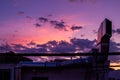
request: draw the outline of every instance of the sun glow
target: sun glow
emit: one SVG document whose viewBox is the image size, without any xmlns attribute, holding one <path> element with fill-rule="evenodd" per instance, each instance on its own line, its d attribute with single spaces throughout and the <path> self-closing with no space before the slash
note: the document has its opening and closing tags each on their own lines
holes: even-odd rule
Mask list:
<svg viewBox="0 0 120 80">
<path fill-rule="evenodd" d="M 116 70 L 119 70 L 120 68 L 120 63 L 110 63 L 110 66 L 113 66 L 109 68 L 112 68 Z"/>
</svg>

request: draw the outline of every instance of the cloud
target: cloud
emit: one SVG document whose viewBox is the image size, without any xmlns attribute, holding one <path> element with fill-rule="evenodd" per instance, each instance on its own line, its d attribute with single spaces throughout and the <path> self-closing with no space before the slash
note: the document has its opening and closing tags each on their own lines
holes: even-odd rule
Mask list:
<svg viewBox="0 0 120 80">
<path fill-rule="evenodd" d="M 33 19 L 31 16 L 26 15 L 24 11 L 19 11 L 17 14 L 22 17 L 24 17 L 27 22 L 30 23 L 34 20 Z"/>
<path fill-rule="evenodd" d="M 119 49 L 120 45 L 120 44 L 112 41 L 111 39 L 110 44 L 110 52 L 119 52 L 120 51 L 120 47 Z"/>
<path fill-rule="evenodd" d="M 27 46 L 25 46 L 21 44 L 11 44 L 11 47 L 9 44 L 9 50 L 7 47 L 7 50 L 16 51 L 14 52 L 21 53 L 46 53 L 50 52 L 61 53 L 70 53 L 74 52 L 72 53 L 76 52 L 76 48 L 78 48 L 79 47 L 82 52 L 85 48 L 92 48 L 92 46 L 94 43 L 94 41 L 90 41 L 86 39 L 81 39 L 73 38 L 75 39 L 71 39 L 71 42 L 67 42 L 62 40 L 63 41 L 58 41 L 52 40 L 54 41 L 48 41 L 47 43 L 41 44 L 36 44 L 36 43 L 32 41 L 29 43 L 27 43 Z M 2 46 L 0 46 L 0 47 L 3 51 L 2 52 L 6 50 L 6 46 L 5 48 L 6 45 Z"/>
<path fill-rule="evenodd" d="M 57 21 L 50 21 L 50 23 L 53 25 L 55 25 L 59 22 Z"/>
<path fill-rule="evenodd" d="M 71 43 L 76 46 L 79 47 L 83 52 L 86 48 L 91 49 L 94 47 L 94 42 L 95 44 L 96 40 L 91 41 L 87 39 L 81 39 L 73 38 L 72 40 L 71 38 Z"/>
<path fill-rule="evenodd" d="M 41 48 L 40 46 L 38 47 L 36 43 L 32 42 L 31 42 L 26 45 L 28 46 L 24 46 L 21 44 L 12 44 L 12 50 L 16 52 L 17 53 L 42 53 L 47 52 L 46 47 L 42 46 Z M 37 47 L 36 48 L 36 46 L 37 46 Z"/>
<path fill-rule="evenodd" d="M 43 26 L 38 23 L 36 23 L 35 25 L 36 27 L 40 27 Z"/>
<path fill-rule="evenodd" d="M 49 49 L 57 46 L 58 44 L 58 42 L 54 40 L 52 41 L 48 41 L 46 44 L 46 45 Z"/>
<path fill-rule="evenodd" d="M 45 44 L 38 44 L 36 45 L 38 48 L 42 48 L 42 47 L 46 48 L 48 46 Z"/>
<path fill-rule="evenodd" d="M 52 40 L 54 41 L 48 41 L 46 44 L 37 46 L 37 47 L 41 48 L 48 49 L 47 52 L 61 53 L 64 53 L 75 52 L 75 47 L 71 44 L 65 41 L 58 41 Z"/>
<path fill-rule="evenodd" d="M 12 45 L 6 44 L 1 44 L 0 47 L 0 52 L 13 51 L 17 52 L 18 53 L 46 53 L 50 52 L 53 53 L 51 52 L 62 53 L 73 53 L 77 51 L 84 52 L 86 51 L 87 52 L 94 47 L 95 47 L 94 45 L 96 41 L 97 40 L 91 40 L 93 41 L 86 39 L 73 38 L 69 41 L 71 42 L 62 41 L 58 41 L 52 40 L 54 41 L 49 41 L 46 43 L 42 44 L 38 44 L 32 41 L 31 42 L 26 44 L 28 46 L 25 46 L 21 44 L 10 44 Z M 110 41 L 110 52 L 119 52 L 120 50 L 120 43 L 115 43 L 117 42 Z M 88 51 L 85 50 L 87 49 Z"/>
<path fill-rule="evenodd" d="M 84 39 L 74 38 L 69 41 L 71 42 L 62 41 L 58 41 L 52 40 L 54 41 L 49 41 L 46 43 L 42 44 L 38 44 L 32 41 L 29 43 L 27 43 L 27 46 L 25 46 L 21 44 L 10 44 L 12 45 L 8 44 L 1 44 L 0 47 L 0 52 L 3 53 L 7 51 L 13 51 L 17 53 L 47 53 L 51 52 L 52 54 L 52 52 L 59 53 L 73 53 L 77 51 L 77 50 L 85 52 L 84 51 L 87 49 L 85 48 L 92 49 L 94 46 L 94 42 L 95 44 L 96 40 L 91 40 L 93 41 L 86 39 Z M 119 52 L 120 50 L 120 43 L 115 43 L 117 42 L 110 41 L 110 52 Z M 109 59 L 113 62 L 119 62 L 120 60 L 120 56 L 110 56 Z M 30 46 L 35 45 L 32 47 Z"/>
<path fill-rule="evenodd" d="M 61 20 L 62 21 L 57 21 L 53 20 L 55 21 L 51 20 L 50 22 L 54 27 L 55 29 L 67 31 L 66 27 L 68 26 L 64 24 L 66 23 L 65 22 Z"/>
<path fill-rule="evenodd" d="M 82 26 L 72 26 L 71 29 L 72 31 L 79 30 L 83 28 Z"/>
<path fill-rule="evenodd" d="M 23 16 L 27 19 L 32 20 L 34 19 L 30 16 L 24 14 L 26 13 L 23 11 L 19 11 L 17 14 L 21 16 Z"/>
<path fill-rule="evenodd" d="M 18 51 L 16 50 L 20 51 L 19 50 L 27 49 L 27 47 L 22 45 L 23 44 L 12 44 L 12 47 L 14 51 Z"/>
<path fill-rule="evenodd" d="M 78 49 L 75 48 L 79 48 L 79 51 L 83 51 L 83 53 L 86 48 L 91 49 L 93 47 L 96 40 L 91 41 L 87 39 L 80 39 L 74 38 L 70 40 L 72 41 L 70 42 L 62 41 L 58 41 L 52 40 L 54 41 L 48 41 L 47 43 L 43 44 L 37 44 L 33 42 L 31 42 L 27 44 L 29 46 L 27 47 L 19 44 L 15 44 L 13 47 L 14 47 L 14 51 L 21 53 L 47 53 L 49 52 L 53 53 L 51 52 L 60 53 L 73 53 L 77 51 Z"/>
<path fill-rule="evenodd" d="M 26 45 L 30 46 L 33 45 L 33 46 L 37 44 L 36 43 L 32 41 Z"/>
<path fill-rule="evenodd" d="M 55 29 L 67 31 L 66 27 L 68 26 L 64 24 L 66 23 L 62 20 L 61 21 L 53 20 L 49 20 L 48 18 L 42 17 L 37 18 L 39 19 L 40 23 L 37 23 L 36 26 L 37 27 L 43 26 L 38 24 L 43 23 L 41 24 L 46 23 L 48 23 L 52 25 L 52 27 L 53 25 Z"/>
<path fill-rule="evenodd" d="M 112 32 L 115 33 L 120 34 L 120 28 L 119 28 L 115 30 L 113 28 Z"/>
<path fill-rule="evenodd" d="M 115 33 L 117 31 L 113 29 L 112 32 L 113 33 Z"/>
<path fill-rule="evenodd" d="M 44 17 L 40 17 L 38 18 L 40 22 L 44 23 L 48 22 L 48 19 Z"/>
<path fill-rule="evenodd" d="M 65 41 L 60 41 L 56 46 L 51 48 L 50 50 L 51 52 L 64 53 L 71 53 L 76 51 L 75 46 Z"/>
<path fill-rule="evenodd" d="M 55 29 L 63 31 L 67 31 L 72 30 L 72 31 L 77 30 L 79 30 L 83 28 L 82 26 L 77 26 L 73 25 L 71 28 L 69 24 L 68 26 L 63 20 L 57 21 L 59 20 L 49 20 L 48 18 L 42 17 L 37 18 L 39 19 L 40 23 L 38 21 L 35 25 L 37 26 L 35 27 L 39 27 L 43 26 L 44 23 L 48 23 L 51 24 L 51 28 L 53 26 Z"/>
<path fill-rule="evenodd" d="M 8 44 L 1 44 L 0 47 L 0 53 L 2 53 L 7 52 L 12 50 L 11 46 Z"/>
<path fill-rule="evenodd" d="M 119 35 L 120 33 L 120 29 L 117 29 L 116 31 Z"/>
</svg>

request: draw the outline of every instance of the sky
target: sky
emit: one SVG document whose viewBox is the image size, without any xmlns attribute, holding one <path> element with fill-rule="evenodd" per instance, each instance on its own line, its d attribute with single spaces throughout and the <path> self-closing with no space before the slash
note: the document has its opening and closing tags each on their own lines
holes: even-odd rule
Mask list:
<svg viewBox="0 0 120 80">
<path fill-rule="evenodd" d="M 102 21 L 106 18 L 112 21 L 112 34 L 113 32 L 110 42 L 110 52 L 119 52 L 120 50 L 120 39 L 119 41 L 120 33 L 120 23 L 119 25 L 120 17 L 120 0 L 0 0 L 0 53 L 3 53 L 9 51 L 13 51 L 17 53 L 49 53 L 53 52 L 58 53 L 69 53 L 88 52 L 92 49 L 90 48 L 95 48 L 96 43 L 97 39 L 97 34 L 98 28 L 99 28 Z M 113 57 L 108 57 L 111 61 L 111 65 L 119 65 L 120 63 L 119 56 L 115 56 Z M 31 58 L 35 61 L 41 61 L 48 59 L 48 57 L 40 57 L 42 58 L 35 57 L 37 58 L 33 57 Z M 120 68 L 115 68 L 118 69 Z"/>
<path fill-rule="evenodd" d="M 102 21 L 106 18 L 107 18 L 112 21 L 113 30 L 113 34 L 111 39 L 110 52 L 119 52 L 120 50 L 120 41 L 119 39 L 120 35 L 120 31 L 119 24 L 120 18 L 119 13 L 120 15 L 120 8 L 119 10 L 120 4 L 120 0 L 0 0 L 0 11 L 1 9 L 0 16 L 0 50 L 1 52 L 5 52 L 11 50 L 15 52 L 21 53 L 38 52 L 63 52 L 68 53 L 75 52 L 87 52 L 96 45 L 97 36 L 97 32 L 100 25 Z"/>
</svg>

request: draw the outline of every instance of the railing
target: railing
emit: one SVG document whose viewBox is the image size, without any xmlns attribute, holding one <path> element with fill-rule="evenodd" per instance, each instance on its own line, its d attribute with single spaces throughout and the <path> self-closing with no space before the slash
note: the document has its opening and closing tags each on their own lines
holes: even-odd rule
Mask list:
<svg viewBox="0 0 120 80">
<path fill-rule="evenodd" d="M 112 53 L 106 53 L 108 54 L 104 53 L 13 53 L 15 54 L 9 53 L 0 53 L 0 56 L 8 55 L 11 56 L 9 55 L 16 56 L 113 56 L 120 55 L 120 52 L 116 52 Z"/>
<path fill-rule="evenodd" d="M 116 60 L 116 56 L 117 58 L 120 54 L 120 52 L 116 52 L 112 53 L 106 53 L 108 54 L 104 53 L 13 53 L 15 54 L 11 53 L 5 53 L 7 54 L 3 53 L 0 53 L 0 56 L 6 56 L 4 55 L 9 56 L 18 56 L 31 57 L 31 56 L 38 57 L 44 56 L 47 57 L 53 57 L 51 56 L 58 57 L 72 57 L 79 56 L 83 57 L 96 56 L 97 57 L 102 56 L 100 57 L 104 56 L 108 57 L 108 58 L 110 61 L 111 63 L 115 58 Z M 110 65 L 110 67 L 114 68 L 118 67 L 117 68 L 119 67 L 120 69 L 120 64 L 118 64 L 118 60 L 116 63 L 115 61 L 113 62 L 117 64 L 115 65 Z M 114 57 L 111 59 L 109 59 L 109 57 Z M 120 59 L 119 60 L 120 62 Z"/>
</svg>

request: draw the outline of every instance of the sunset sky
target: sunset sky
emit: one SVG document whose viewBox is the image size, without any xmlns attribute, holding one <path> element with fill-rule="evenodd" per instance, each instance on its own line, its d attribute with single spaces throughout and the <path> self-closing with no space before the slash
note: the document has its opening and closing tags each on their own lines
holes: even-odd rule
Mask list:
<svg viewBox="0 0 120 80">
<path fill-rule="evenodd" d="M 113 35 L 111 39 L 111 46 L 110 51 L 113 52 L 119 52 L 120 50 L 120 39 L 119 41 L 120 33 L 120 27 L 119 22 L 120 24 L 120 0 L 0 0 L 0 46 L 0 50 L 1 52 L 5 52 L 5 50 L 11 50 L 17 52 L 84 52 L 88 51 L 96 44 L 97 36 L 97 31 L 102 21 L 106 18 L 107 18 L 112 21 L 113 27 Z"/>
</svg>

